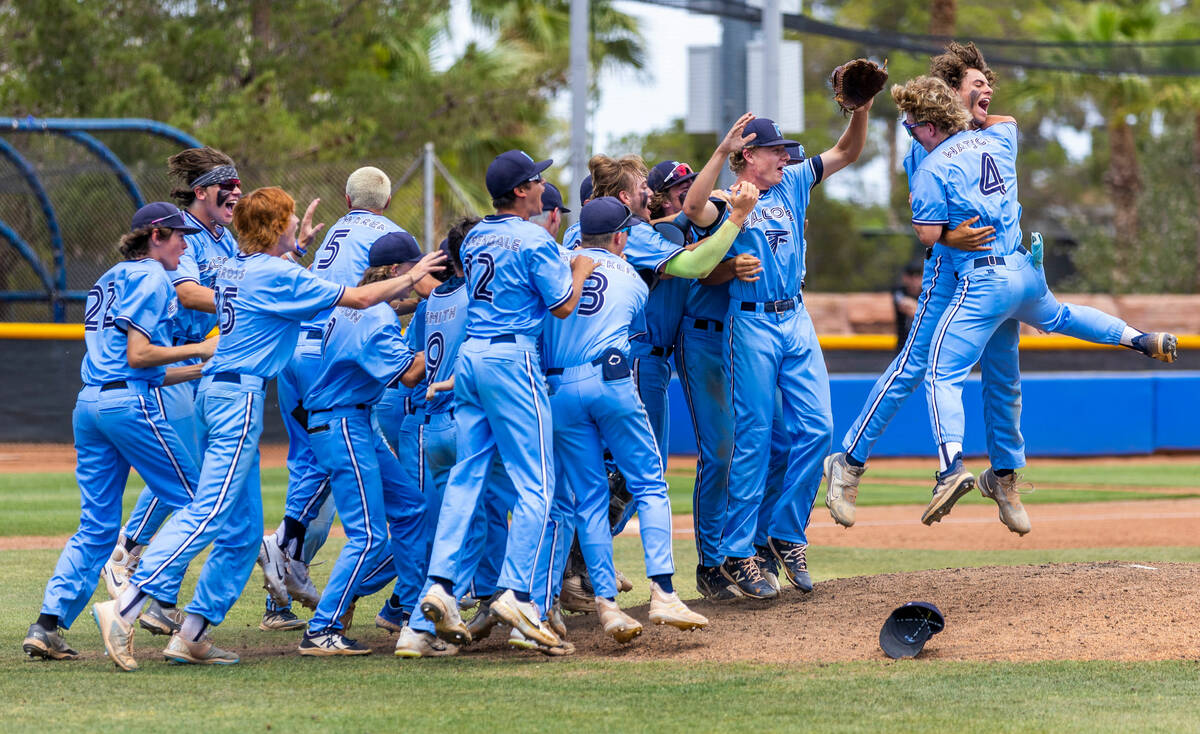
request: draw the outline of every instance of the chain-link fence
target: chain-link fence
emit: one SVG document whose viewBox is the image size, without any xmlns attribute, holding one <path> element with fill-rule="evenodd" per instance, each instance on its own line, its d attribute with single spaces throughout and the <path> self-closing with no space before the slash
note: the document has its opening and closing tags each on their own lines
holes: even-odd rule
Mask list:
<svg viewBox="0 0 1200 734">
<path fill-rule="evenodd" d="M 57 284 L 60 269 L 65 272 L 66 323 L 82 321 L 83 296 L 103 272 L 120 259 L 116 247 L 137 206 L 113 168 L 73 139 L 47 133 L 11 133 L 3 139 L 32 168 L 53 210 L 62 244 L 62 263 L 57 262 L 52 230 L 38 196 L 12 156 L 0 158 L 0 223 L 29 248 L 24 254 L 6 233 L 0 240 L 0 322 L 47 322 L 55 319 L 46 280 Z M 414 150 L 384 160 L 327 162 L 285 161 L 269 165 L 239 166 L 244 191 L 267 185 L 281 186 L 295 197 L 299 215 L 313 198 L 321 199 L 313 220 L 330 225 L 346 212 L 344 193 L 346 177 L 361 165 L 375 165 L 390 175 L 395 189 L 388 216 L 424 243 L 426 203 L 423 150 Z M 181 148 L 176 144 L 141 132 L 110 132 L 93 134 L 122 161 L 145 201 L 168 200 L 172 185 L 166 174 L 166 159 Z M 458 216 L 478 213 L 439 165 L 432 198 L 435 244 Z"/>
</svg>

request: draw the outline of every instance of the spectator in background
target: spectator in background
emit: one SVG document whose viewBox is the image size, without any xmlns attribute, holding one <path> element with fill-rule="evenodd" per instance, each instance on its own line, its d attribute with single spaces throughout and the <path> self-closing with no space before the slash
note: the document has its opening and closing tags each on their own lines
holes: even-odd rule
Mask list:
<svg viewBox="0 0 1200 734">
<path fill-rule="evenodd" d="M 918 299 L 921 293 L 922 285 L 923 262 L 914 259 L 907 264 L 901 274 L 899 284 L 892 292 L 897 340 L 896 345 L 897 352 L 901 349 L 905 342 L 918 306 Z"/>
</svg>

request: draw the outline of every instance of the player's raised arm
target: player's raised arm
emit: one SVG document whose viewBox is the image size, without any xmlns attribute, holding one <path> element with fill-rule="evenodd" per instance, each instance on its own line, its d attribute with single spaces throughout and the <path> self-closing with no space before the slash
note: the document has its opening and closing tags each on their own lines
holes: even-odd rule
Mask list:
<svg viewBox="0 0 1200 734">
<path fill-rule="evenodd" d="M 347 288 L 337 305 L 360 309 L 382 302 L 394 299 L 409 289 L 426 275 L 443 267 L 447 255 L 440 250 L 426 254 L 407 274 L 362 286 Z"/>
<path fill-rule="evenodd" d="M 730 154 L 739 150 L 755 138 L 754 134 L 743 138 L 742 133 L 748 123 L 755 118 L 755 114 L 747 112 L 738 119 L 719 144 L 709 160 L 701 170 L 694 181 L 683 204 L 683 212 L 692 222 L 701 227 L 711 226 L 720 214 L 717 207 L 709 201 L 709 195 L 716 185 L 718 177 Z"/>
<path fill-rule="evenodd" d="M 868 125 L 869 110 L 873 103 L 873 99 L 853 111 L 849 124 L 837 143 L 831 148 L 820 155 L 823 172 L 822 179 L 827 178 L 857 160 L 865 147 Z"/>
</svg>

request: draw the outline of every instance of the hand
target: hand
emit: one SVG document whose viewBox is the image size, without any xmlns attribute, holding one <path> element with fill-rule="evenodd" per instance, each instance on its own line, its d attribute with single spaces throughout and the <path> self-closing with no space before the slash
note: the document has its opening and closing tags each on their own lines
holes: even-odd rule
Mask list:
<svg viewBox="0 0 1200 734">
<path fill-rule="evenodd" d="M 734 257 L 733 262 L 734 274 L 737 279 L 747 282 L 753 282 L 759 279 L 758 273 L 762 272 L 761 261 L 753 255 L 748 253 L 741 253 Z"/>
<path fill-rule="evenodd" d="M 986 251 L 991 250 L 986 244 L 995 240 L 995 229 L 992 225 L 973 229 L 971 225 L 980 220 L 978 215 L 962 222 L 952 230 L 946 230 L 941 240 L 946 246 L 968 252 Z"/>
<path fill-rule="evenodd" d="M 324 223 L 320 223 L 313 227 L 312 220 L 316 207 L 320 204 L 320 199 L 316 198 L 309 204 L 301 221 L 297 238 L 297 245 L 299 250 L 307 251 L 314 240 L 317 233 L 325 226 Z"/>
<path fill-rule="evenodd" d="M 742 148 L 753 140 L 757 135 L 753 133 L 746 137 L 742 137 L 742 132 L 747 124 L 755 118 L 755 114 L 747 112 L 738 119 L 727 133 L 719 145 L 717 150 L 724 155 L 727 155 Z"/>
<path fill-rule="evenodd" d="M 711 191 L 710 198 L 718 198 L 724 201 L 728 204 L 731 199 L 731 193 L 723 189 L 719 189 Z"/>
<path fill-rule="evenodd" d="M 735 184 L 731 191 L 732 195 L 731 199 L 732 217 L 742 220 L 751 212 L 759 197 L 760 193 L 757 187 L 746 180 Z"/>
<path fill-rule="evenodd" d="M 212 357 L 218 345 L 219 336 L 213 336 L 205 340 L 197 345 L 198 349 L 198 358 L 202 360 L 206 361 Z"/>
<path fill-rule="evenodd" d="M 436 250 L 423 256 L 413 267 L 407 274 L 411 277 L 411 282 L 414 284 L 436 269 L 440 269 L 444 264 L 446 257 L 446 253 L 441 250 Z"/>
<path fill-rule="evenodd" d="M 594 270 L 596 266 L 596 261 L 585 255 L 577 255 L 571 261 L 571 271 L 573 276 L 581 272 L 583 273 L 585 277 L 590 275 Z"/>
</svg>

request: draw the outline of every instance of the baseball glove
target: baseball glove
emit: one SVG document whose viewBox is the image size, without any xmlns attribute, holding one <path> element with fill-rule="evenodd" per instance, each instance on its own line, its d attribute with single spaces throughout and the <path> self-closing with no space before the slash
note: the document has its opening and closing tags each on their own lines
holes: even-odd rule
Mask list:
<svg viewBox="0 0 1200 734">
<path fill-rule="evenodd" d="M 882 66 L 868 59 L 858 58 L 841 65 L 834 69 L 831 76 L 831 82 L 835 100 L 845 113 L 851 112 L 868 102 L 882 90 L 888 78 L 886 58 Z"/>
</svg>

